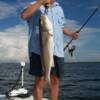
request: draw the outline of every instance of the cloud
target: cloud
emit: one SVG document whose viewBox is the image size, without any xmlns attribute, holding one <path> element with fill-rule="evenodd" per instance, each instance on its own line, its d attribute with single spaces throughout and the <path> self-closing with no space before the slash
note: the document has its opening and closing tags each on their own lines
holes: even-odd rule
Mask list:
<svg viewBox="0 0 100 100">
<path fill-rule="evenodd" d="M 25 26 L 18 24 L 20 25 L 16 25 L 7 29 L 3 32 L 0 32 L 0 42 L 1 40 L 0 45 L 0 53 L 1 51 L 0 56 L 0 62 L 14 62 L 27 61 L 28 63 L 28 49 L 27 47 L 28 43 L 27 45 L 28 41 L 27 31 L 25 27 Z"/>
<path fill-rule="evenodd" d="M 17 9 L 15 5 L 12 5 L 5 2 L 0 2 L 0 20 L 7 18 L 14 15 L 16 13 L 16 9 Z"/>
<path fill-rule="evenodd" d="M 92 10 L 97 8 L 97 6 L 90 6 L 86 8 L 91 10 L 92 8 Z"/>
<path fill-rule="evenodd" d="M 76 49 L 74 52 L 73 57 L 70 56 L 66 50 L 65 55 L 65 62 L 99 62 L 100 60 L 100 51 L 99 51 L 92 49 L 88 49 L 84 50 L 86 49 L 83 49 L 79 50 L 81 49 Z"/>
<path fill-rule="evenodd" d="M 15 61 L 13 62 L 27 61 L 28 61 L 28 57 L 27 42 L 27 37 L 11 37 L 13 36 L 9 37 L 5 36 L 0 36 L 1 43 L 0 44 L 0 53 L 1 51 L 0 56 L 0 62 L 6 62 L 4 61 L 8 62 L 11 61 L 9 62 Z"/>
<path fill-rule="evenodd" d="M 98 61 L 99 63 L 100 59 L 100 51 L 98 51 L 94 49 L 88 49 L 84 50 L 80 50 L 82 51 L 78 54 L 76 55 L 79 56 L 83 56 L 79 59 L 78 57 L 78 62 L 79 60 L 82 61 Z"/>
<path fill-rule="evenodd" d="M 10 27 L 6 29 L 5 30 L 4 32 L 0 32 L 0 36 L 8 36 L 8 37 L 12 36 L 16 37 L 17 36 L 26 36 L 27 34 L 28 29 L 26 25 L 23 25 L 19 24 L 17 25 L 16 25 L 12 27 Z"/>
<path fill-rule="evenodd" d="M 98 8 L 99 10 L 100 6 L 99 4 L 94 4 L 92 5 L 87 7 L 87 9 L 91 9 L 89 10 L 93 9 L 91 10 Z"/>
</svg>

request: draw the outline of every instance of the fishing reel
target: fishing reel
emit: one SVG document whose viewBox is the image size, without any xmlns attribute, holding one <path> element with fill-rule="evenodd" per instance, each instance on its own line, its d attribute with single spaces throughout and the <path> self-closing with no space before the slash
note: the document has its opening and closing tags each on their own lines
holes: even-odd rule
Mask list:
<svg viewBox="0 0 100 100">
<path fill-rule="evenodd" d="M 76 45 L 71 45 L 73 46 L 68 47 L 68 52 L 71 57 L 73 57 L 73 54 L 76 48 Z"/>
</svg>

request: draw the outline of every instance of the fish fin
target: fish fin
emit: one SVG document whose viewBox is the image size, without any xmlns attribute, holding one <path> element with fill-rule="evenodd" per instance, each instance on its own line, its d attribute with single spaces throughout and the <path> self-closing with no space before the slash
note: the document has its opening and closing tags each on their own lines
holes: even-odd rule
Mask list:
<svg viewBox="0 0 100 100">
<path fill-rule="evenodd" d="M 54 67 L 55 65 L 54 61 L 53 59 L 51 67 Z"/>
<path fill-rule="evenodd" d="M 50 73 L 47 75 L 45 72 L 44 75 L 44 81 L 47 82 L 48 86 L 49 85 L 51 84 Z M 51 70 L 50 71 L 51 73 Z"/>
<path fill-rule="evenodd" d="M 44 41 L 43 45 L 46 45 L 47 41 L 48 43 L 49 38 L 48 36 Z M 53 36 L 53 34 L 49 33 L 48 34 L 49 36 Z"/>
</svg>

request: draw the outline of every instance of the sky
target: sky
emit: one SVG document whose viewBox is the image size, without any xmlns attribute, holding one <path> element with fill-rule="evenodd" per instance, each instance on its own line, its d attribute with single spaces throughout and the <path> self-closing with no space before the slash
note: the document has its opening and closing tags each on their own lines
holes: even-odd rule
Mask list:
<svg viewBox="0 0 100 100">
<path fill-rule="evenodd" d="M 23 61 L 28 62 L 28 51 L 27 46 L 28 42 L 28 28 L 26 22 L 21 19 L 20 17 L 20 13 L 24 7 L 25 6 L 30 2 L 33 0 L 0 0 L 0 62 L 18 62 Z M 80 37 L 78 40 L 74 40 L 71 45 L 76 45 L 76 49 L 74 52 L 73 58 L 72 56 L 71 58 L 66 49 L 65 54 L 65 62 L 100 62 L 100 10 L 98 10 L 88 23 L 82 30 L 80 33 Z M 70 30 L 74 32 L 82 26 L 86 20 L 94 10 L 100 3 L 100 0 L 55 0 L 59 2 L 62 7 L 63 8 L 66 20 L 66 25 Z M 68 36 L 67 36 L 63 36 L 67 43 L 70 39 Z"/>
</svg>

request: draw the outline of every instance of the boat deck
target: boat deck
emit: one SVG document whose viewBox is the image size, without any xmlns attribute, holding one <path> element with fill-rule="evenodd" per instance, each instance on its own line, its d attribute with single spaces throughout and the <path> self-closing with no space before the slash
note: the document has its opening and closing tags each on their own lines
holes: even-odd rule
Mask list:
<svg viewBox="0 0 100 100">
<path fill-rule="evenodd" d="M 21 98 L 15 97 L 11 99 L 13 100 L 34 100 L 33 97 L 34 96 L 31 96 L 27 98 Z M 8 99 L 7 99 L 5 95 L 0 95 L 0 100 L 10 100 Z M 43 98 L 43 100 L 47 100 L 49 99 Z"/>
</svg>

